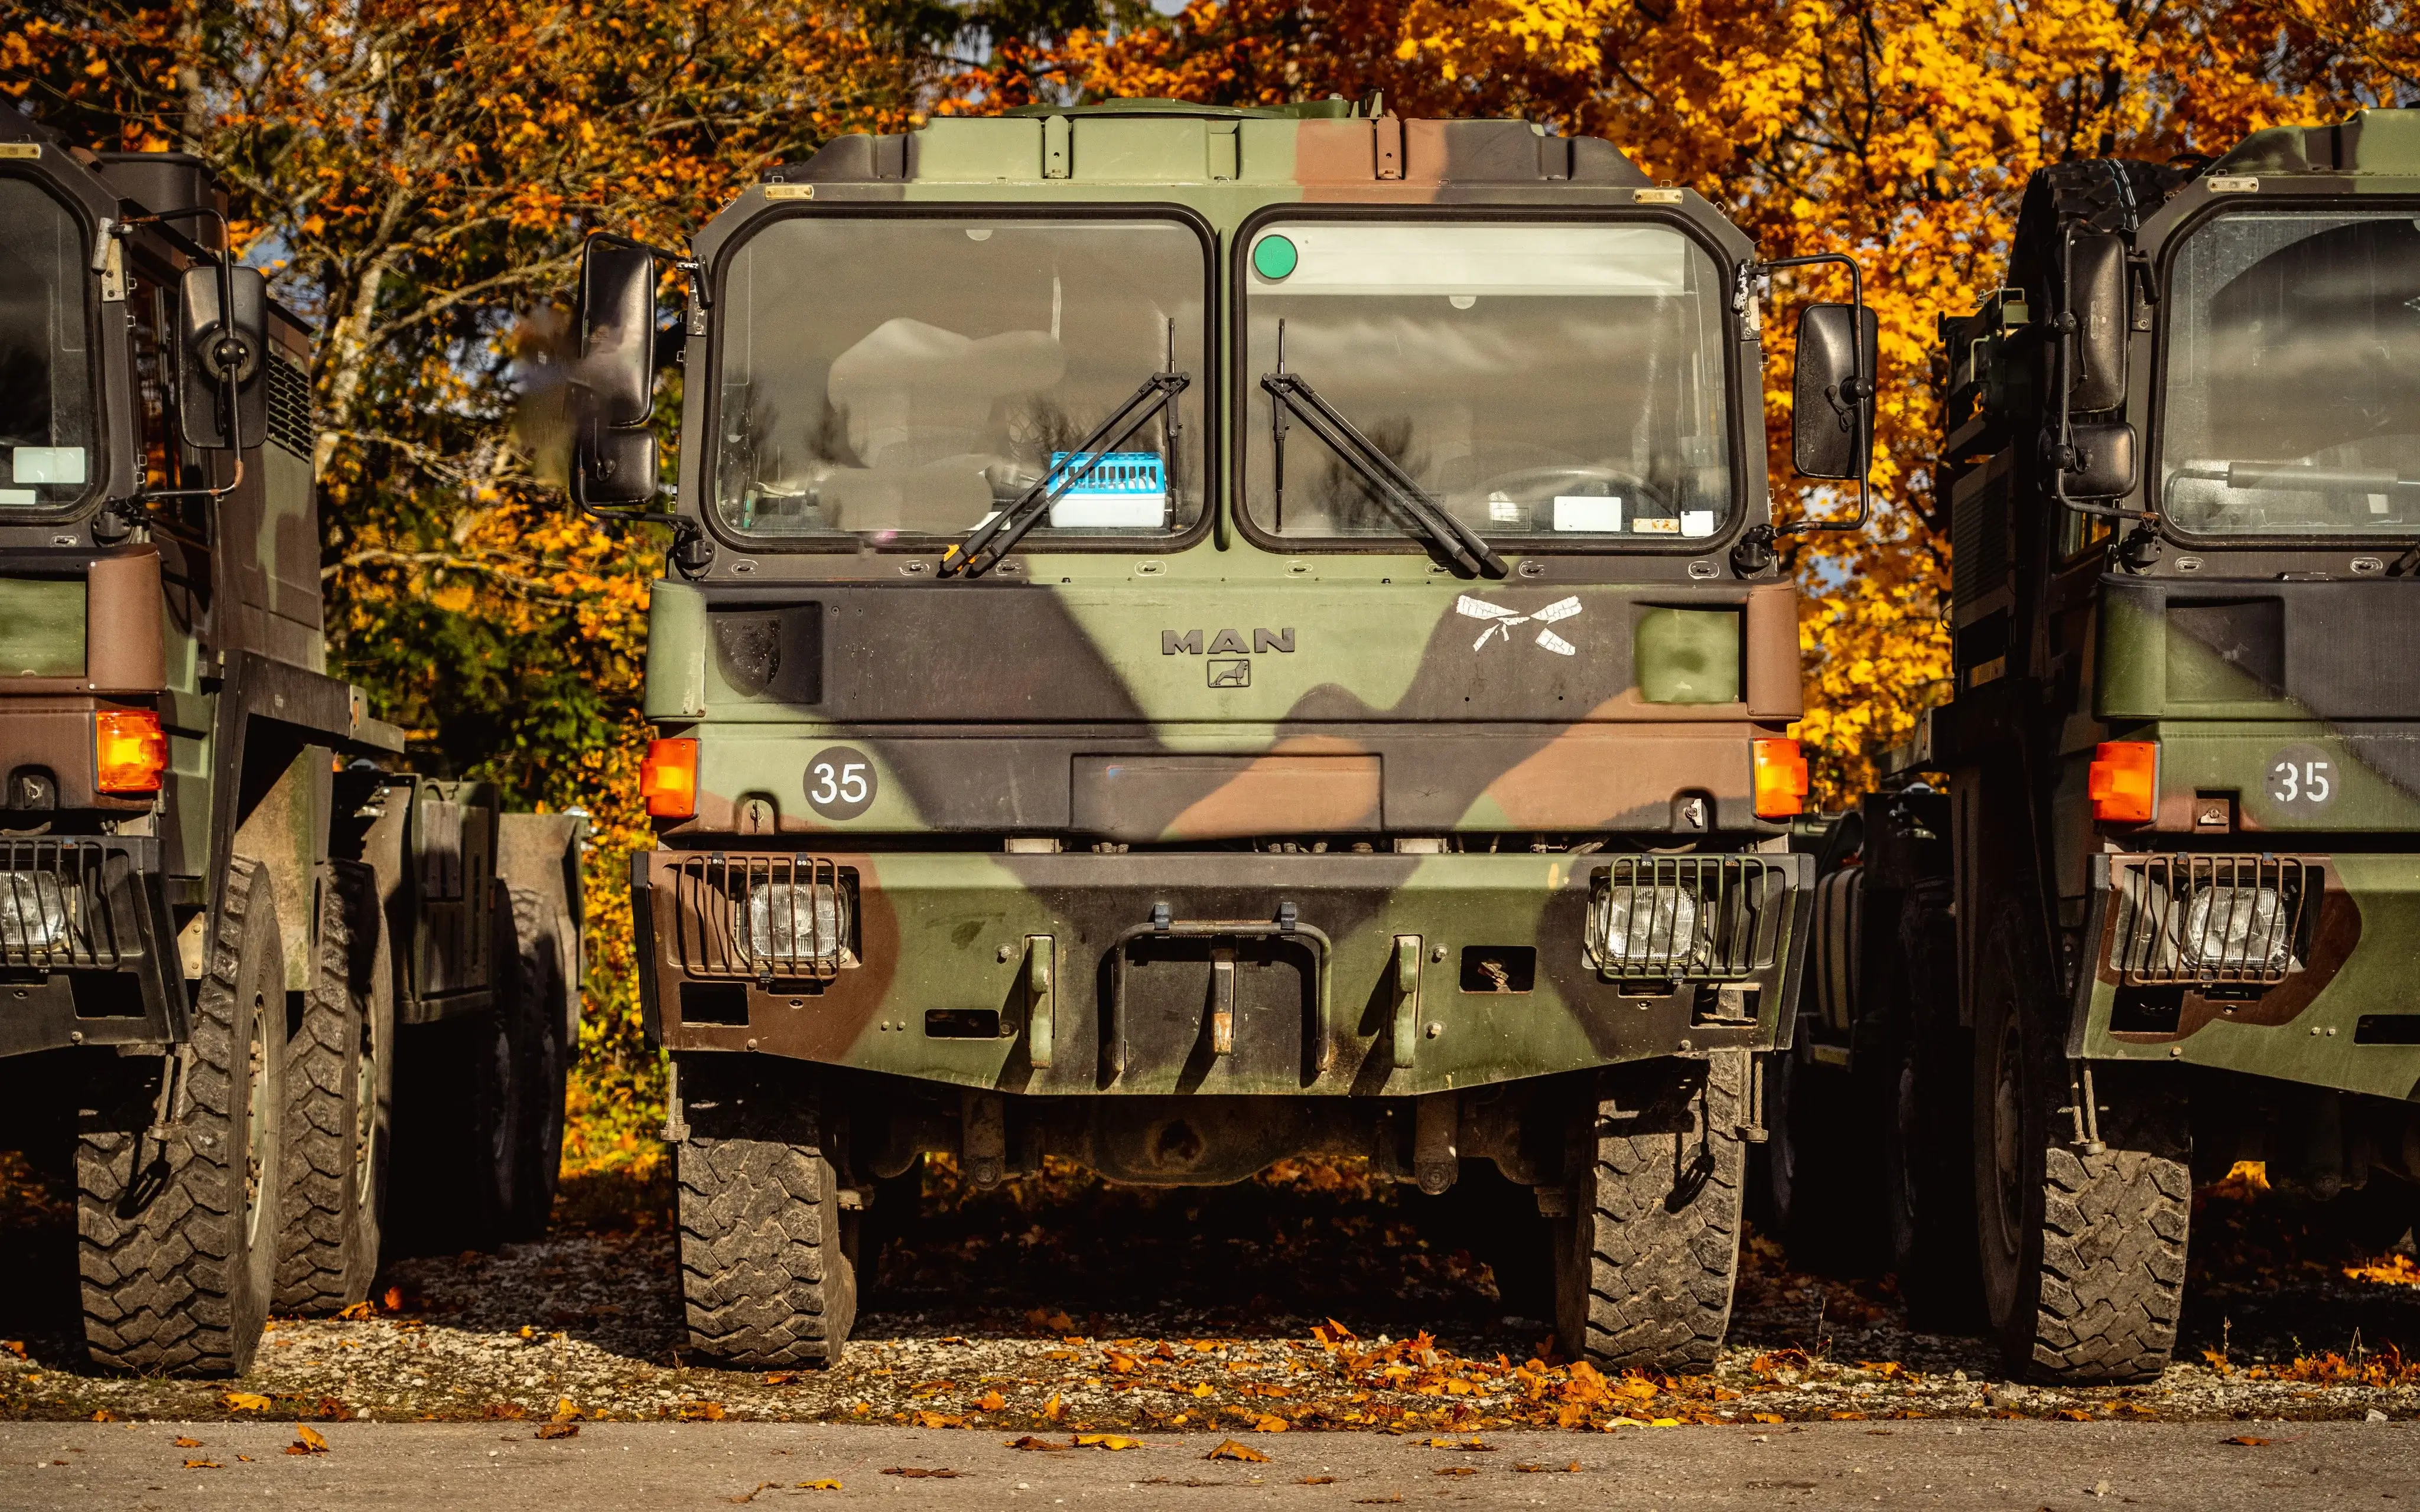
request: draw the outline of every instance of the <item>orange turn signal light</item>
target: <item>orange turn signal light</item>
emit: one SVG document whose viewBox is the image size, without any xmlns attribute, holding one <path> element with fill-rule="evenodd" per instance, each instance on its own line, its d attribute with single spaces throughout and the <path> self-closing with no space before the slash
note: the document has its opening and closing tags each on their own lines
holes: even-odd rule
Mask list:
<svg viewBox="0 0 2420 1512">
<path fill-rule="evenodd" d="M 96 715 L 95 736 L 96 786 L 101 793 L 114 795 L 139 795 L 158 792 L 168 763 L 168 746 L 157 713 L 147 710 L 101 712 Z"/>
<path fill-rule="evenodd" d="M 641 769 L 641 791 L 651 817 L 694 817 L 697 806 L 698 740 L 687 737 L 652 739 Z"/>
<path fill-rule="evenodd" d="M 2158 745 L 2153 742 L 2114 742 L 2099 744 L 2088 772 L 2088 792 L 2096 821 L 2134 824 L 2149 822 L 2155 815 Z"/>
<path fill-rule="evenodd" d="M 1801 812 L 1809 788 L 1808 769 L 1798 740 L 1786 738 L 1761 738 L 1753 741 L 1754 812 L 1762 819 L 1789 818 Z"/>
</svg>

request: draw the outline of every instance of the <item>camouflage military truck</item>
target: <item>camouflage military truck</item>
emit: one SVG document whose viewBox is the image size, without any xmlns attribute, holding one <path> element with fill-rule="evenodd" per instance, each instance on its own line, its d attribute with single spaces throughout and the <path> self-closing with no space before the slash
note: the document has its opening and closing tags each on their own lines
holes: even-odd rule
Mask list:
<svg viewBox="0 0 2420 1512">
<path fill-rule="evenodd" d="M 842 138 L 744 193 L 696 237 L 693 260 L 600 237 L 583 270 L 578 485 L 591 507 L 647 511 L 658 488 L 650 376 L 663 264 L 688 272 L 677 503 L 671 575 L 652 599 L 645 789 L 661 843 L 633 863 L 649 1027 L 673 1053 L 683 1283 L 693 1348 L 753 1366 L 838 1358 L 856 1310 L 861 1225 L 929 1151 L 950 1151 L 984 1184 L 1061 1155 L 1125 1183 L 1223 1184 L 1301 1151 L 1346 1154 L 1434 1194 L 1483 1172 L 1527 1210 L 1468 1235 L 1557 1316 L 1566 1350 L 1621 1363 L 1704 1364 L 1723 1337 L 1734 1275 L 1744 1141 L 1758 1134 L 1749 1061 L 1785 1022 L 1812 865 L 1785 847 L 1805 787 L 1793 589 L 1775 575 L 1764 470 L 1758 261 L 1750 242 L 1695 193 L 1654 186 L 1612 146 L 1508 121 L 1417 121 L 1343 100 L 1267 110 L 1130 100 Z M 1848 478 L 1862 466 L 1872 328 L 1837 303 L 1807 313 L 1807 470 Z"/>
<path fill-rule="evenodd" d="M 197 159 L 71 151 L 13 114 L 0 113 L 0 1079 L 23 1144 L 73 1141 L 85 1335 L 95 1361 L 126 1369 L 207 1374 L 244 1370 L 269 1310 L 334 1311 L 364 1296 L 378 1260 L 390 1169 L 399 1224 L 418 1218 L 427 1242 L 487 1242 L 545 1225 L 561 1134 L 562 1071 L 576 1022 L 580 948 L 576 818 L 503 814 L 494 789 L 380 768 L 403 739 L 365 713 L 363 691 L 326 675 L 305 328 L 267 299 L 259 272 L 228 265 L 218 192 Z"/>
<path fill-rule="evenodd" d="M 2108 160 L 2051 166 L 2027 187 L 2005 289 L 1942 329 L 1947 400 L 1942 462 L 1953 555 L 1954 690 L 1899 760 L 1902 779 L 1823 839 L 1814 965 L 1787 1094 L 1807 1116 L 1774 1115 L 1801 1190 L 1837 1203 L 1861 1173 L 1878 1173 L 1894 1264 L 1916 1304 L 1941 1321 L 1981 1313 L 2013 1367 L 2046 1380 L 2137 1380 L 2165 1365 L 2180 1319 L 2192 1185 L 2259 1160 L 2273 1183 L 2342 1199 L 2388 1241 L 2420 1213 L 2420 1007 L 2411 984 L 2420 936 L 2420 603 L 2410 579 L 2420 563 L 2420 112 L 2382 110 L 2325 127 L 2266 129 L 2201 168 Z M 1856 1107 L 1879 1108 L 1881 1128 L 1854 1129 Z"/>
</svg>

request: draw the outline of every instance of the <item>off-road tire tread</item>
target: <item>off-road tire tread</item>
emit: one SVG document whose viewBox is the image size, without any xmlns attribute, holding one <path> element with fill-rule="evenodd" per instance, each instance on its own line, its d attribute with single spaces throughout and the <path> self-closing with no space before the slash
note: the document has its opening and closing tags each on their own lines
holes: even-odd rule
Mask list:
<svg viewBox="0 0 2420 1512">
<path fill-rule="evenodd" d="M 2182 1309 L 2192 1186 L 2186 1153 L 2161 1135 L 2164 1129 L 2182 1126 L 2174 1110 L 2143 1103 L 2165 1100 L 2157 1088 L 2133 1086 L 2122 1096 L 2146 1117 L 2128 1117 L 2120 1104 L 2101 1116 L 2106 1153 L 2089 1156 L 2055 1141 L 2045 1149 L 2040 1277 L 2033 1312 L 2030 1374 L 2043 1381 L 2131 1383 L 2156 1380 L 2169 1364 Z M 2100 1102 L 2115 1103 L 2105 1076 Z"/>
<path fill-rule="evenodd" d="M 241 1000 L 247 940 L 260 934 L 275 961 L 277 937 L 274 899 L 267 871 L 253 860 L 237 856 L 231 865 L 208 967 L 194 1008 L 184 1122 L 163 1146 L 148 1134 L 156 1079 L 135 1076 L 117 1082 L 78 1119 L 79 1273 L 88 1353 L 98 1365 L 144 1374 L 219 1376 L 241 1374 L 256 1350 L 270 1298 L 244 1296 L 243 1186 L 248 1151 L 231 1137 L 244 1090 L 237 1060 L 248 1052 Z M 138 1178 L 149 1195 L 135 1212 L 121 1211 L 137 1194 Z M 170 1169 L 154 1186 L 157 1163 L 165 1160 Z M 277 1160 L 276 1130 L 266 1146 Z M 273 1119 L 281 1112 L 273 1096 L 267 1103 Z"/>
<path fill-rule="evenodd" d="M 820 1102 L 813 1087 L 800 1079 L 726 1073 L 713 1091 L 688 1097 L 688 1138 L 676 1146 L 680 1264 L 690 1347 L 700 1354 L 748 1369 L 837 1364 L 853 1322 L 857 1303 L 854 1267 L 845 1252 L 833 1167 L 826 1156 Z"/>
<path fill-rule="evenodd" d="M 1747 1057 L 1741 1052 L 1717 1052 L 1710 1057 L 1703 1107 L 1704 1130 L 1692 1119 L 1683 1131 L 1629 1135 L 1598 1132 L 1591 1170 L 1582 1171 L 1580 1223 L 1591 1226 L 1584 1353 L 1600 1366 L 1673 1371 L 1712 1367 L 1729 1327 L 1738 1264 L 1747 1149 L 1738 1131 L 1744 1120 Z M 1702 1134 L 1711 1166 L 1694 1196 L 1672 1208 L 1676 1173 L 1699 1158 Z M 1621 1125 L 1598 1120 L 1599 1131 Z"/>
<path fill-rule="evenodd" d="M 366 918 L 375 927 L 377 903 L 374 872 L 365 863 L 331 861 L 321 894 L 316 980 L 288 1048 L 287 1067 L 287 1121 L 275 1308 L 282 1313 L 322 1315 L 336 1312 L 365 1297 L 371 1268 L 357 1255 L 361 1241 L 355 1178 L 357 1042 L 369 1006 L 355 981 L 356 923 Z"/>
</svg>

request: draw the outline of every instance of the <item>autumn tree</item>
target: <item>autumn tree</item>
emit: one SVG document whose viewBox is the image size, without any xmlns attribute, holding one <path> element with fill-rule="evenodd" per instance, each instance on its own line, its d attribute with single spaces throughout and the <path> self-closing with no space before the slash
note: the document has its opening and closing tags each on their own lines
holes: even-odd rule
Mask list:
<svg viewBox="0 0 2420 1512">
<path fill-rule="evenodd" d="M 899 29 L 916 19 L 816 0 L 451 3 L 447 0 L 175 0 L 160 5 L 40 0 L 25 25 L 0 42 L 0 89 L 70 136 L 101 147 L 195 151 L 230 191 L 239 252 L 271 273 L 275 294 L 316 325 L 317 455 L 332 667 L 370 688 L 381 714 L 405 727 L 419 769 L 498 779 L 515 803 L 587 808 L 601 831 L 591 874 L 590 1087 L 626 1109 L 641 1106 L 652 1061 L 638 1046 L 623 856 L 650 835 L 634 795 L 644 614 L 662 544 L 651 531 L 617 532 L 573 514 L 520 417 L 551 381 L 567 322 L 567 294 L 582 239 L 602 228 L 674 245 L 769 164 L 803 155 L 844 130 L 901 130 L 945 65 L 932 38 Z"/>
</svg>

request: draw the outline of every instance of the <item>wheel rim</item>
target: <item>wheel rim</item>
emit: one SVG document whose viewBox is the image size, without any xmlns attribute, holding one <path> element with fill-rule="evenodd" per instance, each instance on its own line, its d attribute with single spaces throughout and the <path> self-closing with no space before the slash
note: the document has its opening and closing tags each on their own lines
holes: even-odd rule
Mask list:
<svg viewBox="0 0 2420 1512">
<path fill-rule="evenodd" d="M 509 1036 L 500 1022 L 492 1040 L 493 1081 L 499 1099 L 490 1132 L 490 1159 L 499 1196 L 508 1209 L 515 1198 L 514 1145 L 517 1088 L 512 1078 L 513 1059 Z"/>
<path fill-rule="evenodd" d="M 247 1104 L 247 1127 L 245 1180 L 245 1228 L 248 1242 L 257 1240 L 265 1208 L 265 1175 L 269 1152 L 270 1113 L 268 1000 L 265 995 L 256 994 L 249 1016 L 246 1055 L 249 1083 Z"/>
<path fill-rule="evenodd" d="M 374 1168 L 379 1103 L 379 1071 L 380 1048 L 377 1041 L 376 1026 L 365 1014 L 361 1028 L 356 1057 L 356 1083 L 354 1179 L 358 1202 L 365 1206 L 373 1200 Z"/>
<path fill-rule="evenodd" d="M 2013 1021 L 2003 1029 L 1995 1059 L 1993 1096 L 1993 1198 L 1998 1224 L 1998 1240 L 2005 1254 L 2014 1256 L 2023 1222 L 2024 1184 L 2023 1098 L 2019 1064 L 2022 1043 Z"/>
<path fill-rule="evenodd" d="M 1916 1066 L 1913 1055 L 1902 1057 L 1896 1080 L 1893 1129 L 1894 1148 L 1886 1152 L 1885 1174 L 1888 1180 L 1895 1257 L 1903 1264 L 1913 1259 L 1919 1219 L 1916 1165 L 1925 1156 L 1920 1153 Z"/>
</svg>

